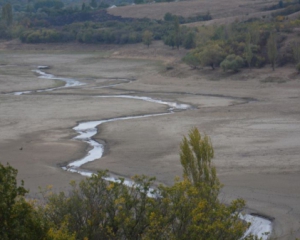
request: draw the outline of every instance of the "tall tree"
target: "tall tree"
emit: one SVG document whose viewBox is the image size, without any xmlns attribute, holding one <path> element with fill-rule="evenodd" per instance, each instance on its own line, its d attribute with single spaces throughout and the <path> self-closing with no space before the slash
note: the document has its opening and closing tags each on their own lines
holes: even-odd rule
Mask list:
<svg viewBox="0 0 300 240">
<path fill-rule="evenodd" d="M 277 47 L 276 34 L 272 32 L 269 37 L 268 41 L 267 42 L 267 47 L 268 57 L 269 61 L 271 64 L 273 71 L 275 70 L 275 65 L 277 57 L 278 51 L 277 52 Z"/>
<path fill-rule="evenodd" d="M 97 8 L 97 4 L 96 0 L 91 0 L 90 5 L 92 8 Z"/>
<path fill-rule="evenodd" d="M 12 24 L 13 18 L 12 12 L 12 8 L 10 3 L 5 4 L 2 8 L 2 20 L 7 24 L 5 25 L 10 26 Z"/>
<path fill-rule="evenodd" d="M 249 69 L 251 69 L 251 63 L 253 58 L 253 54 L 251 44 L 251 36 L 249 32 L 247 35 L 245 50 L 245 53 L 244 53 L 246 61 L 247 61 Z"/>
<path fill-rule="evenodd" d="M 143 34 L 142 39 L 143 43 L 149 48 L 149 47 L 152 42 L 153 37 L 153 33 L 150 31 L 146 30 Z"/>
<path fill-rule="evenodd" d="M 193 128 L 189 133 L 188 138 L 184 137 L 180 146 L 181 150 L 180 154 L 180 158 L 181 164 L 183 168 L 183 177 L 188 179 L 193 185 L 198 186 L 203 190 L 208 191 L 204 194 L 211 200 L 216 201 L 221 185 L 216 175 L 216 168 L 213 166 L 211 161 L 214 156 L 214 151 L 210 139 L 206 136 L 202 137 L 197 128 Z"/>
<path fill-rule="evenodd" d="M 185 37 L 183 45 L 184 45 L 185 49 L 189 49 L 197 47 L 196 46 L 196 36 L 194 32 L 188 32 L 187 36 Z"/>
<path fill-rule="evenodd" d="M 300 42 L 294 42 L 292 46 L 293 57 L 296 63 L 299 63 L 300 61 Z"/>
<path fill-rule="evenodd" d="M 175 32 L 174 39 L 175 45 L 178 50 L 179 48 L 181 43 L 180 30 L 179 20 L 177 16 L 174 16 L 174 34 Z"/>
</svg>

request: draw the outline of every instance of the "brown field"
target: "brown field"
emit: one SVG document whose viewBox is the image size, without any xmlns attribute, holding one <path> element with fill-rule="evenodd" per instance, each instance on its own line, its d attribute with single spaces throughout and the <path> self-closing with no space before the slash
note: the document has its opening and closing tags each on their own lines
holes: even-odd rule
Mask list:
<svg viewBox="0 0 300 240">
<path fill-rule="evenodd" d="M 227 1 L 213 0 L 196 0 L 194 1 L 183 1 L 179 2 L 147 4 L 139 5 L 135 5 L 120 7 L 112 8 L 107 11 L 111 14 L 118 16 L 134 18 L 139 18 L 162 19 L 167 12 L 185 17 L 194 16 L 198 14 L 204 14 L 210 11 L 213 21 L 203 22 L 203 24 L 214 23 L 218 19 L 222 19 L 223 23 L 227 23 L 228 19 L 239 20 L 248 18 L 255 17 L 267 16 L 271 11 L 261 11 L 264 7 L 276 4 L 278 4 L 278 0 L 271 0 L 267 1 L 261 0 L 231 0 Z"/>
<path fill-rule="evenodd" d="M 107 94 L 128 94 L 192 104 L 196 109 L 163 116 L 106 123 L 100 126 L 95 139 L 105 142 L 106 151 L 104 157 L 96 161 L 85 165 L 88 170 L 106 169 L 123 176 L 131 176 L 135 174 L 145 174 L 156 177 L 160 183 L 171 184 L 175 176 L 181 176 L 181 169 L 179 161 L 179 142 L 192 126 L 197 126 L 201 132 L 210 135 L 216 154 L 214 161 L 220 178 L 224 186 L 220 197 L 225 203 L 239 196 L 247 201 L 247 211 L 264 215 L 273 219 L 274 230 L 272 236 L 277 239 L 293 239 L 300 236 L 300 125 L 299 98 L 300 80 L 293 67 L 278 68 L 274 73 L 270 68 L 246 70 L 234 75 L 208 69 L 199 71 L 191 70 L 177 60 L 185 54 L 185 50 L 173 50 L 156 41 L 149 49 L 142 45 L 133 45 L 122 47 L 68 44 L 64 45 L 23 45 L 16 42 L 0 44 L 2 51 L 0 62 L 0 160 L 2 164 L 8 162 L 19 171 L 19 179 L 24 179 L 26 187 L 30 189 L 30 197 L 38 197 L 38 186 L 45 187 L 51 183 L 56 190 L 67 190 L 69 181 L 83 179 L 79 175 L 63 171 L 59 166 L 85 156 L 87 145 L 72 139 L 75 135 L 73 128 L 79 121 L 97 120 L 132 115 L 165 112 L 166 106 L 137 100 L 112 98 L 96 98 L 92 96 Z M 60 76 L 72 77 L 88 83 L 84 86 L 57 90 L 51 92 L 35 93 L 18 96 L 3 94 L 9 92 L 58 86 L 58 81 L 39 79 L 31 70 L 39 65 L 47 65 L 52 67 L 47 72 Z M 119 81 L 115 78 L 136 78 L 134 82 L 109 88 L 95 88 Z M 174 66 L 172 70 L 166 71 L 165 64 Z"/>
</svg>

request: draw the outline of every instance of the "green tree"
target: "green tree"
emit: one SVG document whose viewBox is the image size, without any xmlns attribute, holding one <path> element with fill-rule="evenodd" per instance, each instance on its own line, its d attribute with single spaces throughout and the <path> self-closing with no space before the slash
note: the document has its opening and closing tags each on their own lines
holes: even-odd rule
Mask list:
<svg viewBox="0 0 300 240">
<path fill-rule="evenodd" d="M 138 239 L 142 235 L 149 224 L 149 218 L 150 212 L 154 209 L 158 209 L 156 200 L 147 196 L 150 191 L 155 194 L 156 190 L 150 190 L 150 187 L 153 183 L 154 179 L 143 176 L 133 178 L 134 184 L 130 187 L 124 186 L 124 178 L 117 182 L 110 182 L 106 180 L 108 177 L 107 172 L 101 171 L 77 185 L 74 181 L 71 185 L 72 189 L 69 195 L 65 195 L 64 193 L 56 194 L 53 193 L 48 196 L 48 202 L 45 214 L 48 220 L 55 226 L 59 227 L 67 222 L 68 232 L 72 233 L 76 233 L 77 239 L 84 239 L 85 237 L 89 239 Z"/>
<path fill-rule="evenodd" d="M 97 4 L 96 0 L 91 0 L 90 5 L 92 8 L 97 8 Z"/>
<path fill-rule="evenodd" d="M 170 13 L 168 11 L 164 16 L 164 20 L 167 21 L 173 21 L 174 16 Z"/>
<path fill-rule="evenodd" d="M 300 71 L 300 62 L 296 64 L 296 69 L 298 72 L 299 75 Z"/>
<path fill-rule="evenodd" d="M 300 72 L 300 43 L 298 42 L 294 42 L 292 46 L 293 57 L 296 63 L 296 68 L 299 74 Z"/>
<path fill-rule="evenodd" d="M 24 240 L 41 239 L 45 239 L 47 231 L 47 226 L 41 217 L 32 205 L 25 200 L 25 195 L 28 191 L 24 188 L 24 184 L 22 180 L 20 187 L 18 186 L 16 177 L 17 175 L 17 170 L 8 165 L 4 167 L 0 162 L 0 239 L 5 240 L 20 239 Z"/>
<path fill-rule="evenodd" d="M 189 32 L 185 38 L 183 42 L 183 44 L 185 48 L 185 49 L 189 49 L 197 47 L 196 46 L 196 36 L 194 32 Z"/>
<path fill-rule="evenodd" d="M 273 71 L 275 70 L 275 65 L 277 58 L 278 50 L 277 52 L 277 47 L 276 34 L 272 32 L 269 37 L 267 43 L 267 48 L 269 63 L 270 61 Z"/>
<path fill-rule="evenodd" d="M 177 180 L 173 186 L 169 187 L 165 187 L 161 186 L 160 190 L 161 196 L 161 211 L 154 212 L 151 216 L 153 220 L 149 228 L 149 232 L 154 236 L 152 239 L 176 239 L 180 240 L 199 239 L 240 239 L 249 225 L 241 221 L 238 216 L 239 212 L 244 205 L 244 200 L 238 199 L 228 205 L 222 204 L 218 199 L 219 192 L 222 186 L 216 174 L 216 170 L 211 161 L 214 155 L 214 151 L 210 139 L 206 136 L 202 137 L 197 128 L 193 128 L 189 133 L 188 137 L 184 137 L 180 146 L 180 159 L 183 170 L 183 181 Z"/>
<path fill-rule="evenodd" d="M 173 19 L 174 23 L 174 42 L 177 49 L 179 49 L 181 42 L 180 29 L 179 20 L 177 16 L 175 16 L 173 17 L 174 21 Z"/>
<path fill-rule="evenodd" d="M 81 8 L 82 11 L 85 11 L 87 8 L 85 2 L 83 2 Z"/>
<path fill-rule="evenodd" d="M 224 58 L 224 54 L 222 48 L 217 44 L 207 44 L 202 50 L 199 54 L 199 57 L 202 65 L 205 66 L 210 66 L 214 71 L 215 67 L 216 66 L 220 64 L 220 63 Z"/>
<path fill-rule="evenodd" d="M 149 48 L 149 47 L 152 42 L 153 37 L 153 33 L 150 31 L 146 30 L 143 34 L 142 39 L 143 43 Z"/>
<path fill-rule="evenodd" d="M 247 37 L 245 49 L 245 53 L 244 51 L 245 58 L 248 64 L 249 69 L 251 69 L 251 64 L 253 57 L 253 55 L 251 43 L 250 40 L 251 42 L 251 36 L 249 32 L 247 35 Z"/>
<path fill-rule="evenodd" d="M 1 18 L 2 16 L 2 21 L 4 21 L 8 27 L 9 26 L 12 24 L 13 18 L 12 11 L 12 7 L 10 3 L 5 4 L 2 8 L 2 13 Z"/>
<path fill-rule="evenodd" d="M 223 70 L 223 71 L 232 70 L 234 72 L 238 72 L 243 65 L 244 64 L 244 60 L 239 56 L 237 56 L 233 54 L 229 55 L 228 55 L 224 61 L 222 61 L 221 65 L 220 65 Z"/>
<path fill-rule="evenodd" d="M 193 128 L 190 132 L 188 138 L 184 137 L 180 146 L 181 151 L 180 154 L 180 161 L 183 168 L 183 177 L 188 179 L 192 184 L 198 187 L 203 191 L 208 191 L 202 194 L 207 198 L 211 200 L 216 201 L 221 185 L 216 175 L 216 168 L 213 166 L 211 161 L 214 156 L 214 151 L 210 139 L 206 136 L 202 137 L 199 132 L 197 128 Z"/>
<path fill-rule="evenodd" d="M 193 69 L 195 69 L 199 67 L 201 63 L 196 53 L 194 52 L 190 52 L 185 56 L 183 57 L 182 61 Z"/>
<path fill-rule="evenodd" d="M 175 36 L 176 36 L 174 31 L 170 32 L 164 39 L 164 44 L 165 44 L 172 47 L 173 50 L 175 46 Z"/>
<path fill-rule="evenodd" d="M 250 25 L 248 29 L 250 36 L 250 43 L 256 45 L 257 45 L 260 39 L 260 30 L 259 32 L 260 26 L 256 23 L 254 21 L 254 23 Z"/>
<path fill-rule="evenodd" d="M 134 3 L 137 4 L 143 4 L 144 2 L 144 0 L 134 0 Z"/>
<path fill-rule="evenodd" d="M 179 240 L 214 239 L 240 239 L 249 225 L 239 219 L 239 213 L 245 203 L 240 199 L 235 200 L 227 206 L 218 200 L 218 195 L 222 185 L 217 177 L 216 170 L 212 163 L 214 152 L 210 139 L 206 136 L 202 137 L 197 128 L 193 128 L 187 137 L 183 138 L 181 145 L 180 159 L 183 169 L 183 180 L 177 179 L 173 186 L 160 186 L 152 188 L 155 179 L 142 176 L 137 176 L 132 179 L 132 185 L 126 186 L 124 178 L 110 183 L 107 173 L 102 171 L 83 181 L 78 184 L 72 183 L 72 190 L 67 194 L 62 192 L 58 194 L 52 193 L 46 197 L 47 203 L 44 213 L 46 218 L 52 225 L 50 236 L 67 236 L 63 239 L 82 239 L 86 238 L 90 240 L 103 239 L 154 239 L 161 240 L 170 239 Z"/>
</svg>

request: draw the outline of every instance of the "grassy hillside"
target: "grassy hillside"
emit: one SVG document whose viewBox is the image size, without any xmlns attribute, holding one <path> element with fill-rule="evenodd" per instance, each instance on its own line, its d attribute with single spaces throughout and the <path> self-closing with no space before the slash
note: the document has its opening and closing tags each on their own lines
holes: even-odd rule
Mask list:
<svg viewBox="0 0 300 240">
<path fill-rule="evenodd" d="M 209 11 L 213 19 L 225 18 L 230 17 L 236 17 L 265 11 L 272 6 L 278 4 L 278 0 L 230 0 L 226 1 L 218 0 L 197 0 L 193 1 L 186 1 L 165 3 L 157 3 L 119 7 L 109 9 L 108 12 L 111 14 L 124 17 L 141 18 L 147 17 L 153 19 L 163 19 L 165 13 L 170 12 L 170 13 L 187 17 L 205 13 Z"/>
</svg>

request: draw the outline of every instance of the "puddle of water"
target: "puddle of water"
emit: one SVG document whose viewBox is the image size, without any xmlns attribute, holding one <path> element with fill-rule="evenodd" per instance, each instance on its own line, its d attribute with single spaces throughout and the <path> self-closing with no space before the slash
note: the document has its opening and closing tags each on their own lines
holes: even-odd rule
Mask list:
<svg viewBox="0 0 300 240">
<path fill-rule="evenodd" d="M 251 214 L 247 214 L 243 215 L 241 213 L 239 217 L 241 218 L 241 219 L 251 223 L 251 225 L 245 233 L 243 238 L 251 234 L 255 235 L 259 237 L 259 239 L 266 240 L 267 240 L 272 231 L 272 222 L 269 220 L 268 219 L 257 216 L 249 215 Z"/>
</svg>

